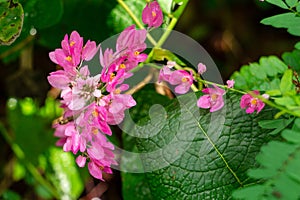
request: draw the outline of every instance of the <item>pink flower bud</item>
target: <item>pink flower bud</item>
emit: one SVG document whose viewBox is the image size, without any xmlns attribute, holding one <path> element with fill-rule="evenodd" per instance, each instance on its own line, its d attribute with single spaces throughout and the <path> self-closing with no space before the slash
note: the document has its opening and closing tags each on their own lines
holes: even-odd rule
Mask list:
<svg viewBox="0 0 300 200">
<path fill-rule="evenodd" d="M 233 80 L 227 80 L 226 84 L 227 82 L 227 87 L 229 88 L 233 88 L 235 81 Z"/>
<path fill-rule="evenodd" d="M 142 19 L 143 23 L 148 25 L 149 27 L 153 27 L 157 28 L 158 27 L 162 24 L 163 20 L 163 14 L 161 9 L 160 6 L 157 1 L 152 1 L 154 2 L 147 3 L 147 4 L 142 13 Z"/>
<path fill-rule="evenodd" d="M 206 67 L 203 63 L 199 63 L 198 66 L 198 74 L 202 75 L 205 71 L 206 73 Z"/>
</svg>

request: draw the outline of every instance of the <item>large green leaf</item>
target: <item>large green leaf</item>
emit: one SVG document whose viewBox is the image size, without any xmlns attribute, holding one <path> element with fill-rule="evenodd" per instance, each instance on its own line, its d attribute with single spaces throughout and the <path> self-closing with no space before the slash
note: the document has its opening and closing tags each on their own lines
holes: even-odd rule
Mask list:
<svg viewBox="0 0 300 200">
<path fill-rule="evenodd" d="M 63 0 L 63 13 L 60 22 L 57 24 L 48 28 L 43 29 L 39 31 L 40 35 L 38 42 L 44 46 L 53 49 L 58 48 L 65 34 L 70 34 L 74 30 L 78 31 L 81 36 L 82 36 L 86 42 L 88 39 L 93 40 L 99 43 L 104 40 L 111 36 L 112 30 L 111 28 L 107 26 L 106 22 L 111 11 L 114 7 L 117 1 L 95 0 L 84 1 L 80 0 Z"/>
<path fill-rule="evenodd" d="M 46 151 L 48 147 L 49 147 L 55 143 L 53 135 L 53 131 L 51 128 L 51 119 L 42 117 L 38 113 L 39 109 L 33 100 L 29 98 L 22 100 L 17 100 L 12 98 L 8 102 L 8 121 L 14 135 L 15 136 L 14 141 L 16 143 L 20 146 L 25 155 L 26 159 L 36 165 L 38 162 L 38 156 L 42 153 Z"/>
<path fill-rule="evenodd" d="M 1 0 L 0 3 L 0 45 L 10 45 L 19 36 L 22 29 L 23 23 L 23 18 L 24 14 L 22 6 L 20 3 L 16 3 L 12 0 L 9 0 L 5 1 Z"/>
<path fill-rule="evenodd" d="M 28 28 L 35 28 L 40 30 L 41 29 L 53 26 L 59 22 L 62 16 L 63 12 L 63 1 L 61 0 L 42 1 L 38 0 L 31 0 L 29 1 L 25 1 L 24 4 L 25 18 L 24 22 Z"/>
<path fill-rule="evenodd" d="M 49 159 L 53 173 L 47 173 L 48 178 L 52 181 L 55 186 L 62 196 L 62 197 L 70 199 L 78 199 L 84 188 L 84 184 L 82 179 L 81 178 L 73 155 L 69 152 L 64 152 L 62 149 L 53 147 L 49 149 Z"/>
<path fill-rule="evenodd" d="M 272 118 L 273 112 L 267 109 L 259 114 L 247 115 L 239 106 L 240 96 L 231 93 L 227 95 L 225 107 L 220 111 L 211 114 L 207 110 L 199 109 L 196 105 L 197 98 L 194 93 L 181 96 L 176 100 L 170 101 L 163 112 L 163 109 L 159 109 L 148 118 L 142 119 L 139 123 L 141 126 L 138 131 L 133 130 L 127 134 L 136 135 L 137 145 L 143 165 L 143 169 L 153 197 L 156 199 L 229 199 L 233 190 L 248 182 L 245 171 L 251 167 L 256 166 L 255 157 L 260 148 L 269 138 L 268 133 L 257 125 L 259 120 Z"/>
<path fill-rule="evenodd" d="M 124 200 L 137 200 L 135 199 L 144 200 L 150 200 L 154 198 L 152 198 L 146 175 L 143 173 L 133 173 L 127 172 L 128 170 L 133 171 L 132 168 L 137 165 L 141 164 L 137 167 L 142 168 L 143 166 L 139 161 L 140 157 L 132 156 L 121 156 L 121 171 L 122 181 L 124 184 L 122 188 L 122 192 Z M 132 95 L 138 104 L 130 110 L 130 115 L 135 123 L 141 118 L 147 117 L 152 106 L 156 104 L 162 104 L 162 102 L 168 103 L 168 98 L 157 93 L 152 85 L 146 85 L 143 89 Z M 122 134 L 123 143 L 123 147 L 125 151 L 138 153 L 138 150 L 136 146 L 136 137 L 126 134 Z"/>
</svg>

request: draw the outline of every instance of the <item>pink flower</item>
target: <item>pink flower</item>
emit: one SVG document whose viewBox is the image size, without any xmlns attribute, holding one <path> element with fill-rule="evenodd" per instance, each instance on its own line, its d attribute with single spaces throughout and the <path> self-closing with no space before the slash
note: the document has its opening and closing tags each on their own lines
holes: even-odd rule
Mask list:
<svg viewBox="0 0 300 200">
<path fill-rule="evenodd" d="M 190 88 L 193 83 L 194 79 L 191 71 L 190 73 L 189 73 L 184 70 L 177 70 L 173 72 L 172 72 L 169 77 L 169 81 L 168 82 L 172 85 L 177 85 L 175 88 L 175 92 L 179 94 L 185 94 Z"/>
<path fill-rule="evenodd" d="M 126 56 L 128 52 L 140 52 L 145 50 L 146 48 L 146 44 L 145 42 L 147 34 L 147 31 L 143 29 L 141 30 L 136 30 L 134 25 L 127 27 L 119 36 L 116 43 L 116 49 L 118 54 L 122 55 L 126 54 Z"/>
<path fill-rule="evenodd" d="M 160 6 L 156 0 L 155 1 L 148 3 L 142 12 L 142 19 L 143 23 L 148 25 L 149 27 L 153 27 L 157 28 L 158 27 L 162 24 L 163 20 L 163 14 L 161 9 Z"/>
<path fill-rule="evenodd" d="M 92 58 L 96 53 L 98 49 L 95 42 L 88 40 L 85 46 L 83 48 L 83 39 L 79 34 L 77 31 L 73 31 L 70 36 L 70 39 L 67 34 L 65 36 L 61 43 L 61 49 L 57 49 L 54 51 L 49 53 L 49 56 L 52 61 L 57 64 L 63 67 L 65 71 L 70 72 L 71 72 L 75 69 L 73 68 L 78 66 L 82 60 L 91 60 Z"/>
<path fill-rule="evenodd" d="M 226 81 L 227 85 L 228 88 L 233 88 L 234 86 L 235 81 L 233 80 L 227 80 L 227 83 Z"/>
<path fill-rule="evenodd" d="M 80 155 L 76 158 L 76 162 L 79 167 L 84 167 L 86 162 L 86 157 Z"/>
<path fill-rule="evenodd" d="M 170 76 L 173 72 L 168 66 L 164 66 L 160 71 L 158 80 L 159 82 L 164 81 L 169 82 Z"/>
<path fill-rule="evenodd" d="M 225 91 L 215 85 L 214 84 L 214 88 L 206 88 L 201 91 L 207 95 L 205 95 L 201 96 L 197 102 L 197 106 L 201 108 L 206 108 L 204 109 L 210 108 L 210 112 L 214 112 L 220 110 L 224 105 L 223 95 L 225 94 Z"/>
<path fill-rule="evenodd" d="M 207 70 L 205 65 L 203 63 L 199 63 L 198 66 L 198 74 L 202 75 L 205 71 L 206 73 L 206 69 Z"/>
<path fill-rule="evenodd" d="M 259 99 L 255 97 L 251 96 L 251 94 L 246 94 L 241 97 L 240 107 L 243 109 L 247 108 L 246 109 L 246 113 L 250 114 L 254 112 L 255 111 L 257 111 L 257 114 L 264 108 L 265 104 Z M 256 95 L 260 95 L 260 92 L 256 90 L 251 92 Z"/>
<path fill-rule="evenodd" d="M 49 55 L 50 59 L 55 63 L 60 65 L 61 66 L 67 71 L 72 70 L 73 67 L 78 65 L 80 62 L 81 58 L 81 54 L 83 43 L 83 38 L 79 35 L 77 31 L 73 31 L 70 36 L 69 40 L 67 33 L 61 43 L 61 45 L 62 49 L 57 49 L 53 52 L 50 52 Z"/>
</svg>

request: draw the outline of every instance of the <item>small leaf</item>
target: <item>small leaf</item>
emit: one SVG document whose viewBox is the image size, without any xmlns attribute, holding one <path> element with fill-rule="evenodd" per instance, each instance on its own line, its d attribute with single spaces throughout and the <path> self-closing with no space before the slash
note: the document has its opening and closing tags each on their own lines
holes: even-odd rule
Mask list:
<svg viewBox="0 0 300 200">
<path fill-rule="evenodd" d="M 284 0 L 266 0 L 267 2 L 275 5 L 284 9 L 288 9 L 287 5 L 282 1 Z"/>
<path fill-rule="evenodd" d="M 174 7 L 177 9 L 172 13 L 177 19 L 182 15 L 182 14 L 188 2 L 188 0 L 173 0 Z"/>
<path fill-rule="evenodd" d="M 9 1 L 1 1 L 0 4 L 0 45 L 9 45 L 15 41 L 19 36 L 21 32 L 23 24 L 23 20 L 24 14 L 22 6 L 20 3 L 15 3 L 11 0 Z"/>
<path fill-rule="evenodd" d="M 48 176 L 52 181 L 58 190 L 61 190 L 62 196 L 68 197 L 68 199 L 78 199 L 84 188 L 83 181 L 82 181 L 73 155 L 69 152 L 64 152 L 62 149 L 54 147 L 49 149 L 49 160 L 51 164 L 53 171 L 52 173 L 47 174 Z"/>
<path fill-rule="evenodd" d="M 296 7 L 297 12 L 300 12 L 300 5 L 299 3 Z"/>
<path fill-rule="evenodd" d="M 259 79 L 262 79 L 263 80 L 267 78 L 267 75 L 262 67 L 257 63 L 252 63 L 248 66 L 250 66 L 250 70 L 253 76 L 255 76 Z"/>
<path fill-rule="evenodd" d="M 263 186 L 259 185 L 253 185 L 255 186 L 251 186 L 237 190 L 234 191 L 232 195 L 234 197 L 232 198 L 239 199 L 256 200 L 260 199 L 264 192 L 265 188 Z"/>
<path fill-rule="evenodd" d="M 170 51 L 165 49 L 157 48 L 152 49 L 154 50 L 153 56 L 153 60 L 160 61 L 164 61 L 166 59 L 170 61 L 174 61 L 178 64 L 182 66 L 186 66 L 186 64 L 182 61 L 175 55 Z"/>
<path fill-rule="evenodd" d="M 282 137 L 286 139 L 289 142 L 296 143 L 300 143 L 300 133 L 292 130 L 284 130 L 282 133 Z"/>
<path fill-rule="evenodd" d="M 286 93 L 291 91 L 294 90 L 294 85 L 292 81 L 293 77 L 293 71 L 291 69 L 287 69 L 289 70 L 286 70 L 281 80 L 280 85 L 280 89 L 282 94 L 285 95 Z"/>
<path fill-rule="evenodd" d="M 258 122 L 259 126 L 265 129 L 276 129 L 271 132 L 268 134 L 274 135 L 281 132 L 284 129 L 293 122 L 294 118 L 290 118 L 292 119 L 279 119 L 265 120 Z"/>
<path fill-rule="evenodd" d="M 289 13 L 291 12 L 287 13 L 280 14 L 270 17 L 264 19 L 260 22 L 266 25 L 271 25 L 277 28 L 287 28 L 289 33 L 293 35 L 300 36 L 300 17 L 298 17 L 293 13 Z"/>
<path fill-rule="evenodd" d="M 295 44 L 295 48 L 299 50 L 300 50 L 300 42 L 298 42 Z M 299 5 L 299 7 L 300 7 L 300 6 Z M 298 12 L 299 12 L 299 11 L 298 10 Z"/>
<path fill-rule="evenodd" d="M 298 49 L 295 50 L 291 52 L 287 52 L 283 53 L 282 58 L 286 64 L 292 68 L 293 69 L 297 71 L 300 71 L 300 50 L 296 50 Z M 300 47 L 300 42 L 298 43 L 299 45 L 299 49 Z"/>
<path fill-rule="evenodd" d="M 279 104 L 280 105 L 287 106 L 287 105 L 291 106 L 295 105 L 295 101 L 289 96 L 285 96 L 283 97 L 277 98 L 273 98 L 275 99 L 275 103 Z"/>
<path fill-rule="evenodd" d="M 286 0 L 286 2 L 289 7 L 293 7 L 297 5 L 298 1 L 299 0 Z"/>
</svg>

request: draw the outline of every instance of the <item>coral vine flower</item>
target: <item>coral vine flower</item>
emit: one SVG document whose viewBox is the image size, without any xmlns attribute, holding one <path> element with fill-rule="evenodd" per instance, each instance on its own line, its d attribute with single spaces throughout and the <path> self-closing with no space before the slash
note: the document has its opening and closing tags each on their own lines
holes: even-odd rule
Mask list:
<svg viewBox="0 0 300 200">
<path fill-rule="evenodd" d="M 228 80 L 226 81 L 227 85 L 228 88 L 233 88 L 234 86 L 235 81 L 233 80 Z"/>
<path fill-rule="evenodd" d="M 158 27 L 162 24 L 163 20 L 163 14 L 161 9 L 160 6 L 156 0 L 155 1 L 148 3 L 142 12 L 142 19 L 143 23 L 148 25 L 149 27 L 153 27 L 157 28 Z"/>
<path fill-rule="evenodd" d="M 49 53 L 49 56 L 52 61 L 57 64 L 61 66 L 68 72 L 72 72 L 74 69 L 74 67 L 78 66 L 82 60 L 90 60 L 96 53 L 98 49 L 95 42 L 93 41 L 87 41 L 86 45 L 83 48 L 83 39 L 79 34 L 77 31 L 73 31 L 70 36 L 70 39 L 67 34 L 65 36 L 61 43 L 61 45 L 62 49 L 56 49 L 56 50 Z"/>
<path fill-rule="evenodd" d="M 135 100 L 128 94 L 121 94 L 121 92 L 127 90 L 129 85 L 123 84 L 124 80 L 132 76 L 130 70 L 137 66 L 139 62 L 144 62 L 147 58 L 147 54 L 140 53 L 146 49 L 146 30 L 136 30 L 134 25 L 125 29 L 120 35 L 117 40 L 115 53 L 112 49 L 106 49 L 103 54 L 100 48 L 100 63 L 103 68 L 99 75 L 91 76 L 87 65 L 82 66 L 83 61 L 88 61 L 92 59 L 96 53 L 98 49 L 95 42 L 89 41 L 83 46 L 83 38 L 75 31 L 71 32 L 70 39 L 66 34 L 61 44 L 62 48 L 54 51 L 49 54 L 51 60 L 55 63 L 61 65 L 63 69 L 51 73 L 48 77 L 48 82 L 54 87 L 61 89 L 61 107 L 64 109 L 63 120 L 54 125 L 55 131 L 54 135 L 59 138 L 56 144 L 62 147 L 64 151 L 72 152 L 73 154 L 77 154 L 76 162 L 79 167 L 83 167 L 87 164 L 90 174 L 94 177 L 103 180 L 102 173 L 112 173 L 111 165 L 117 165 L 113 151 L 115 146 L 108 141 L 106 136 L 113 135 L 109 125 L 115 125 L 121 123 L 125 116 L 125 111 L 136 104 Z"/>
<path fill-rule="evenodd" d="M 188 73 L 187 71 L 183 70 L 177 70 L 173 71 L 170 69 L 174 67 L 176 63 L 171 61 L 168 61 L 167 65 L 163 67 L 160 71 L 159 78 L 159 82 L 164 81 L 168 82 L 172 85 L 177 85 L 175 88 L 175 92 L 179 94 L 185 94 L 190 88 L 193 83 L 194 80 L 192 72 Z"/>
<path fill-rule="evenodd" d="M 194 78 L 193 77 L 192 72 L 188 73 L 187 71 L 183 70 L 176 70 L 170 75 L 169 79 L 169 83 L 172 85 L 177 85 L 175 88 L 175 92 L 179 94 L 183 94 L 187 93 L 193 83 Z"/>
<path fill-rule="evenodd" d="M 251 94 L 246 94 L 241 97 L 240 107 L 243 109 L 247 108 L 246 109 L 246 113 L 250 114 L 254 112 L 255 111 L 257 111 L 257 114 L 264 108 L 265 104 L 259 99 L 255 97 L 251 96 Z M 260 95 L 260 92 L 256 90 L 251 92 L 256 95 Z M 264 98 L 266 98 L 268 97 L 263 95 Z"/>
<path fill-rule="evenodd" d="M 198 66 L 198 74 L 202 75 L 205 71 L 206 73 L 207 68 L 206 70 L 206 65 L 202 64 L 204 63 L 199 63 Z"/>
<path fill-rule="evenodd" d="M 197 102 L 197 106 L 201 108 L 206 108 L 204 109 L 210 108 L 210 112 L 214 112 L 220 110 L 224 105 L 223 95 L 225 94 L 225 90 L 224 90 L 220 88 L 213 84 L 214 88 L 206 88 L 201 91 L 207 95 L 205 95 L 201 96 Z"/>
</svg>

